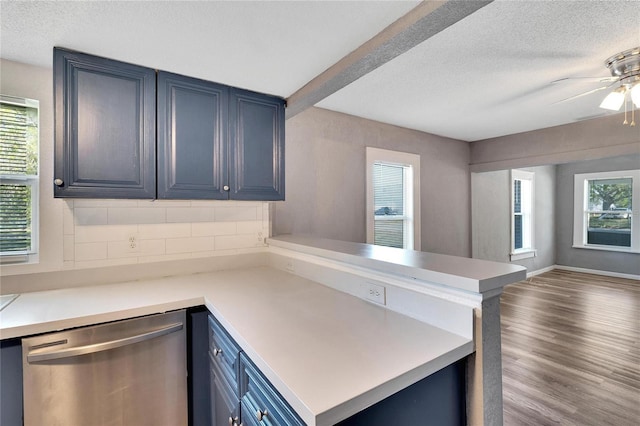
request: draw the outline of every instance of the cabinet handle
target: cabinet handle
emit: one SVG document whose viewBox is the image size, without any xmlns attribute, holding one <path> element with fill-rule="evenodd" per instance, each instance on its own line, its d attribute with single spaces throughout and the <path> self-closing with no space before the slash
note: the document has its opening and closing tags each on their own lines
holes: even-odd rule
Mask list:
<svg viewBox="0 0 640 426">
<path fill-rule="evenodd" d="M 64 182 L 62 179 L 57 178 L 57 179 L 54 180 L 54 184 L 59 187 L 63 186 Z"/>
<path fill-rule="evenodd" d="M 268 415 L 268 411 L 265 409 L 264 411 L 260 410 L 257 410 L 256 413 L 256 417 L 258 421 L 262 421 L 264 417 L 265 417 Z"/>
<path fill-rule="evenodd" d="M 216 356 L 217 356 L 223 352 L 223 350 L 218 348 L 214 348 L 213 351 L 213 355 Z"/>
<path fill-rule="evenodd" d="M 223 188 L 223 190 L 228 192 L 230 189 L 231 188 L 227 185 L 224 185 Z"/>
</svg>

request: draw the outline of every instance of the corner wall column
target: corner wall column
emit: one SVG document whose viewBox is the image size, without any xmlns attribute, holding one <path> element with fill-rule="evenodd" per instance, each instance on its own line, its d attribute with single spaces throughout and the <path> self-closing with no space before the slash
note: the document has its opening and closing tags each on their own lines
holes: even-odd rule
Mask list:
<svg viewBox="0 0 640 426">
<path fill-rule="evenodd" d="M 474 426 L 503 426 L 502 372 L 500 313 L 500 293 L 494 294 L 487 298 L 483 298 L 480 308 L 474 308 L 474 340 L 476 344 L 476 351 L 467 360 L 467 424 Z"/>
</svg>

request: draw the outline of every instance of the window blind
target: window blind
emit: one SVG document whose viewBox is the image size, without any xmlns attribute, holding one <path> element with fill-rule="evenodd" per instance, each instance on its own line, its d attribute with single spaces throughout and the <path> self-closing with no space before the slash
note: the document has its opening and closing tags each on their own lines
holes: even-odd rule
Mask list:
<svg viewBox="0 0 640 426">
<path fill-rule="evenodd" d="M 377 163 L 373 165 L 375 223 L 374 224 L 374 244 L 394 247 L 403 248 L 404 244 L 404 233 L 405 179 L 404 175 L 405 171 L 403 166 Z"/>
<path fill-rule="evenodd" d="M 0 175 L 1 179 L 0 190 L 0 254 L 11 254 L 26 253 L 31 251 L 32 233 L 31 229 L 32 205 L 32 184 L 28 178 L 37 175 L 37 148 L 33 148 L 33 139 L 35 134 L 37 146 L 37 110 L 23 106 L 4 103 L 0 103 Z M 34 112 L 36 119 L 34 123 Z"/>
<path fill-rule="evenodd" d="M 375 215 L 404 215 L 404 167 L 393 165 L 376 163 L 373 168 L 374 190 L 374 203 Z"/>
</svg>

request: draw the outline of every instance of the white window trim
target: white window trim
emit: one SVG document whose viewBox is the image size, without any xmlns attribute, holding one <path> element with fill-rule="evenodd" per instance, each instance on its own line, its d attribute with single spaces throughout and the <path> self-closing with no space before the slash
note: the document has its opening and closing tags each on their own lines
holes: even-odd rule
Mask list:
<svg viewBox="0 0 640 426">
<path fill-rule="evenodd" d="M 0 181 L 5 184 L 14 184 L 29 185 L 31 189 L 32 221 L 31 226 L 31 250 L 27 252 L 19 252 L 8 254 L 0 254 L 0 264 L 27 263 L 39 263 L 39 258 L 38 254 L 39 248 L 39 194 L 40 172 L 40 155 L 38 146 L 38 156 L 37 175 L 28 175 L 17 177 L 14 175 L 0 175 Z M 40 121 L 40 114 L 39 101 L 26 98 L 15 97 L 8 95 L 0 95 L 0 102 L 14 105 L 23 106 L 36 109 L 38 112 L 38 121 Z M 40 123 L 38 123 L 38 145 L 40 144 Z"/>
<path fill-rule="evenodd" d="M 513 169 L 510 174 L 510 222 L 511 226 L 510 241 L 510 260 L 512 261 L 530 258 L 537 256 L 537 251 L 535 248 L 535 173 L 527 171 Z M 530 225 L 530 238 L 531 242 L 530 247 L 524 247 L 519 249 L 515 249 L 515 232 L 514 209 L 515 200 L 514 193 L 514 180 L 527 180 L 531 182 L 531 198 Z"/>
<path fill-rule="evenodd" d="M 412 225 L 413 242 L 408 248 L 416 250 L 421 250 L 421 228 L 420 224 L 421 220 L 420 209 L 420 156 L 416 154 L 401 152 L 370 147 L 366 147 L 366 217 L 367 243 L 374 244 L 374 215 L 369 213 L 374 211 L 373 165 L 373 163 L 380 162 L 405 166 L 411 166 L 412 174 L 411 184 L 412 198 L 412 205 L 407 205 L 405 211 L 413 212 L 410 222 Z M 401 219 L 405 220 L 408 216 L 394 216 L 395 220 Z"/>
<path fill-rule="evenodd" d="M 602 172 L 579 174 L 574 174 L 574 213 L 573 248 L 632 253 L 640 253 L 640 170 L 625 170 L 623 171 Z M 627 248 L 618 246 L 587 244 L 587 229 L 585 226 L 585 211 L 587 210 L 588 196 L 588 190 L 587 183 L 589 180 L 606 179 L 612 179 L 615 178 L 632 178 L 632 192 L 631 247 Z"/>
</svg>

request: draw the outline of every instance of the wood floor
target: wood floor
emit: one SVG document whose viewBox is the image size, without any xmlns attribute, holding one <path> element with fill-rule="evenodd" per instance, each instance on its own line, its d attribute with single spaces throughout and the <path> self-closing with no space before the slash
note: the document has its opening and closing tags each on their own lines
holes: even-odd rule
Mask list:
<svg viewBox="0 0 640 426">
<path fill-rule="evenodd" d="M 504 426 L 526 425 L 640 426 L 640 281 L 555 270 L 506 287 L 501 299 L 504 414 Z"/>
</svg>

